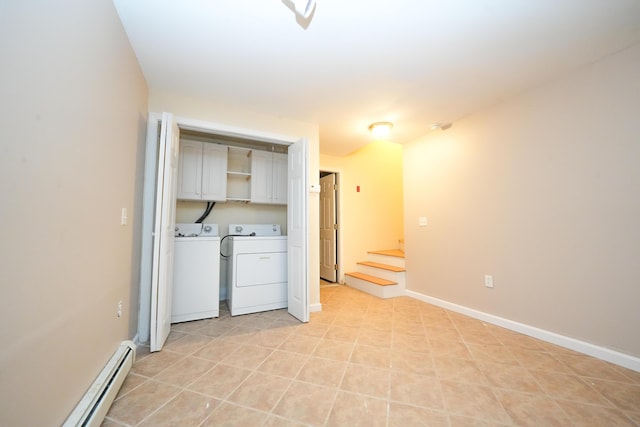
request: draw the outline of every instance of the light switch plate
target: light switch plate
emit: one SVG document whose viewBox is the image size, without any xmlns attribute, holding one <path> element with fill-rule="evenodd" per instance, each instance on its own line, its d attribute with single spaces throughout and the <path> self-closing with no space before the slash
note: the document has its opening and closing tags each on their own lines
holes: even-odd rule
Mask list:
<svg viewBox="0 0 640 427">
<path fill-rule="evenodd" d="M 493 276 L 491 275 L 485 275 L 485 286 L 489 288 L 493 288 L 494 286 L 493 280 Z"/>
<path fill-rule="evenodd" d="M 428 221 L 426 217 L 422 216 L 420 217 L 419 218 L 419 226 L 423 227 L 428 225 Z"/>
</svg>

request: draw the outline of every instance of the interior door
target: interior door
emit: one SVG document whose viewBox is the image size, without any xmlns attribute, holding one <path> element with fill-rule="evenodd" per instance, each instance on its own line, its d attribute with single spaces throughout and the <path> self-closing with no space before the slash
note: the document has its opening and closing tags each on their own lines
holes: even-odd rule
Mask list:
<svg viewBox="0 0 640 427">
<path fill-rule="evenodd" d="M 288 310 L 290 314 L 304 322 L 309 322 L 308 289 L 309 280 L 308 273 L 309 258 L 308 241 L 308 190 L 307 186 L 308 176 L 308 140 L 304 138 L 288 147 L 288 200 L 287 217 L 288 239 Z"/>
<path fill-rule="evenodd" d="M 336 219 L 336 186 L 336 175 L 332 173 L 320 178 L 321 191 L 320 194 L 320 277 L 323 279 L 333 283 L 337 281 L 337 248 L 336 244 L 337 240 Z"/>
<path fill-rule="evenodd" d="M 171 114 L 163 112 L 159 143 L 154 228 L 152 282 L 151 293 L 151 311 L 150 348 L 151 352 L 161 350 L 170 332 L 171 318 L 171 307 L 173 272 L 174 231 L 175 227 L 175 204 L 179 142 L 179 130 Z"/>
</svg>

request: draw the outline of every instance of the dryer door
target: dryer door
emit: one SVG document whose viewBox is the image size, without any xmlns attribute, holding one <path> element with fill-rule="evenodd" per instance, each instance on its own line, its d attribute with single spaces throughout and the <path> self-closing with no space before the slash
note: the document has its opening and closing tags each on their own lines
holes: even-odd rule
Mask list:
<svg viewBox="0 0 640 427">
<path fill-rule="evenodd" d="M 242 253 L 237 255 L 236 260 L 236 267 L 237 277 L 236 286 L 241 287 L 256 286 L 280 283 L 287 283 L 287 252 L 270 252 L 268 253 Z"/>
</svg>

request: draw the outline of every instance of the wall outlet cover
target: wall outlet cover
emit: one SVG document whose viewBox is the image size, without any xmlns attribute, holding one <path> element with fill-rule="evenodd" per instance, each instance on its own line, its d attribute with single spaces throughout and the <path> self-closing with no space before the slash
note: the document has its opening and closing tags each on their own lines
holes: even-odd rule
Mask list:
<svg viewBox="0 0 640 427">
<path fill-rule="evenodd" d="M 493 277 L 490 275 L 485 275 L 484 280 L 485 282 L 485 286 L 489 288 L 493 288 L 494 286 L 493 281 Z"/>
</svg>

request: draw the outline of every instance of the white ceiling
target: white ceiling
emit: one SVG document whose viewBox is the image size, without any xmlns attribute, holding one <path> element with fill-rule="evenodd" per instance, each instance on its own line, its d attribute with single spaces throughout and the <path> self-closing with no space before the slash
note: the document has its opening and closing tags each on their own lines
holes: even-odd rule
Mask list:
<svg viewBox="0 0 640 427">
<path fill-rule="evenodd" d="M 283 0 L 113 0 L 150 87 L 173 91 L 271 115 L 319 124 L 321 153 L 344 155 L 372 141 L 367 126 L 374 121 L 387 120 L 395 125 L 389 140 L 400 143 L 409 141 L 428 133 L 433 122 L 452 122 L 532 86 L 640 42 L 640 0 L 319 0 L 309 22 L 299 20 Z"/>
</svg>

